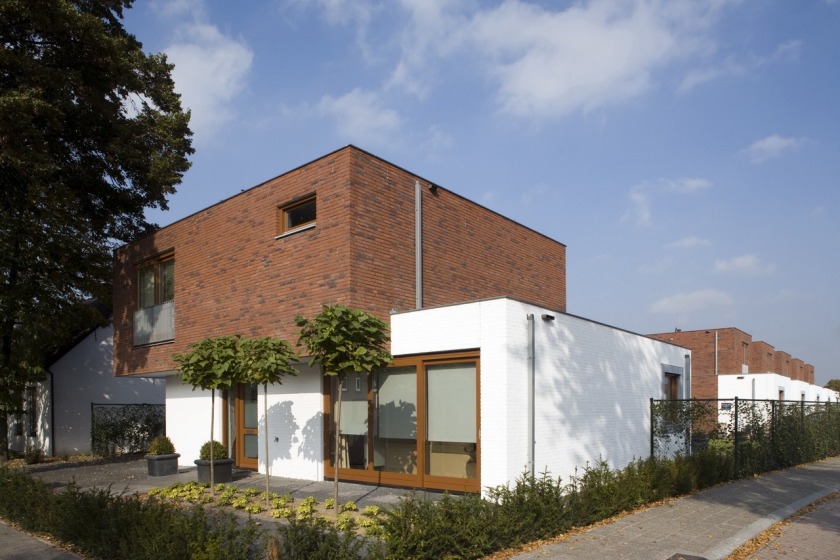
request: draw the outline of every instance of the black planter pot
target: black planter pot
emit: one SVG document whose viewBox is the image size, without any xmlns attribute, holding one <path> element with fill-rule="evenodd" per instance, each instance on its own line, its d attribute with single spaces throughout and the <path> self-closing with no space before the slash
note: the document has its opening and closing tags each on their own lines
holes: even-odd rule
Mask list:
<svg viewBox="0 0 840 560">
<path fill-rule="evenodd" d="M 214 467 L 214 483 L 224 483 L 232 481 L 232 467 L 235 460 L 226 458 L 214 459 L 213 463 Z M 195 460 L 194 462 L 197 466 L 197 472 L 198 482 L 210 482 L 210 460 Z"/>
<path fill-rule="evenodd" d="M 175 452 L 174 454 L 154 455 L 146 455 L 148 474 L 150 476 L 165 476 L 179 473 L 178 472 L 178 459 L 181 455 Z"/>
</svg>

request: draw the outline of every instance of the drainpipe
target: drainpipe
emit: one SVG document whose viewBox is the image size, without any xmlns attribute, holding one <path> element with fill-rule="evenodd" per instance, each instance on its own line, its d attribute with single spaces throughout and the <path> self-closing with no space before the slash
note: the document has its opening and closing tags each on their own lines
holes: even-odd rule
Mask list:
<svg viewBox="0 0 840 560">
<path fill-rule="evenodd" d="M 692 397 L 691 384 L 691 354 L 684 354 L 685 364 L 685 388 L 683 392 L 685 399 L 689 399 Z"/>
<path fill-rule="evenodd" d="M 422 251 L 423 247 L 422 238 L 422 188 L 419 180 L 415 180 L 415 288 L 416 292 L 415 297 L 415 309 L 423 309 L 423 296 Z"/>
<path fill-rule="evenodd" d="M 534 403 L 535 399 L 535 322 L 533 314 L 527 314 L 528 329 L 527 348 L 527 365 L 528 369 L 527 382 L 527 390 L 528 426 L 527 431 L 528 453 L 528 469 L 532 477 L 535 476 L 535 407 Z"/>
<path fill-rule="evenodd" d="M 716 329 L 715 334 L 715 376 L 718 376 L 718 332 Z"/>
</svg>

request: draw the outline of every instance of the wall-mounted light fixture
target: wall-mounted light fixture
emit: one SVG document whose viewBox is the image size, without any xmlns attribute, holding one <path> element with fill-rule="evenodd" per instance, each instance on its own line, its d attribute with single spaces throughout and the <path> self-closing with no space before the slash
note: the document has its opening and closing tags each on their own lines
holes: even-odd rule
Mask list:
<svg viewBox="0 0 840 560">
<path fill-rule="evenodd" d="M 554 315 L 546 314 L 542 314 L 541 317 L 542 320 L 547 321 L 552 321 L 555 319 Z"/>
<path fill-rule="evenodd" d="M 438 186 L 436 184 L 430 183 L 429 182 L 428 188 L 430 191 L 430 192 L 434 193 L 438 190 Z"/>
</svg>

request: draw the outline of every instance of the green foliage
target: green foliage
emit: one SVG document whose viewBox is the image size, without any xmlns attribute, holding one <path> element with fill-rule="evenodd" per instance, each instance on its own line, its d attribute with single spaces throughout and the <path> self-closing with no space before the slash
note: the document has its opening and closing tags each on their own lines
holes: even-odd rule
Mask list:
<svg viewBox="0 0 840 560">
<path fill-rule="evenodd" d="M 322 364 L 326 376 L 343 376 L 350 373 L 369 374 L 375 368 L 387 365 L 392 358 L 385 348 L 389 340 L 387 324 L 380 319 L 360 310 L 341 305 L 324 305 L 320 314 L 311 320 L 299 315 L 295 321 L 300 330 L 299 344 L 306 348 L 310 356 L 309 365 Z"/>
<path fill-rule="evenodd" d="M 167 455 L 175 453 L 175 448 L 173 443 L 169 437 L 165 435 L 159 435 L 152 439 L 148 449 L 148 455 Z"/>
<path fill-rule="evenodd" d="M 0 467 L 0 516 L 18 524 L 27 530 L 41 532 L 78 547 L 86 557 L 99 558 L 153 560 L 181 560 L 185 558 L 249 560 L 263 557 L 264 538 L 256 524 L 249 520 L 244 523 L 231 514 L 215 512 L 209 517 L 201 507 L 186 509 L 162 500 L 154 494 L 145 499 L 137 495 L 114 495 L 107 488 L 83 491 L 72 484 L 56 494 L 46 484 L 23 473 Z"/>
<path fill-rule="evenodd" d="M 826 383 L 825 388 L 840 392 L 840 379 L 831 379 Z"/>
<path fill-rule="evenodd" d="M 79 333 L 83 321 L 76 320 L 91 297 L 110 302 L 114 241 L 127 242 L 155 227 L 145 220 L 145 208 L 166 208 L 167 200 L 189 166 L 188 157 L 192 152 L 188 112 L 183 111 L 171 77 L 172 67 L 162 54 L 146 54 L 140 42 L 123 28 L 121 19 L 132 0 L 46 0 L 35 2 L 11 0 L 0 3 L 0 33 L 3 59 L 0 86 L 0 279 L 0 415 L 0 451 L 7 448 L 6 413 L 14 409 L 26 384 L 40 377 L 49 354 Z M 88 314 L 100 325 L 104 319 L 97 310 Z"/>
<path fill-rule="evenodd" d="M 92 409 L 91 432 L 92 453 L 102 456 L 113 456 L 121 454 L 139 453 L 148 449 L 153 438 L 164 433 L 165 423 L 165 405 L 143 404 L 128 404 L 126 405 L 94 405 Z"/>
<path fill-rule="evenodd" d="M 287 560 L 356 560 L 363 558 L 370 560 L 377 560 L 386 558 L 383 545 L 379 541 L 360 537 L 351 529 L 340 530 L 322 518 L 308 518 L 299 519 L 290 518 L 288 524 L 278 525 L 277 557 Z"/>
<path fill-rule="evenodd" d="M 298 358 L 289 343 L 282 339 L 266 337 L 246 338 L 240 340 L 240 347 L 244 382 L 264 385 L 281 383 L 282 379 L 285 375 L 297 376 L 297 369 L 292 365 Z"/>
<path fill-rule="evenodd" d="M 228 454 L 227 448 L 219 441 L 213 440 L 212 442 L 208 441 L 203 444 L 200 449 L 199 458 L 201 460 L 209 461 L 211 458 L 211 445 L 212 449 L 213 460 L 218 459 L 227 458 Z"/>
<path fill-rule="evenodd" d="M 186 353 L 177 353 L 173 355 L 173 359 L 177 365 L 184 383 L 193 387 L 208 390 L 229 388 L 244 378 L 240 344 L 242 338 L 238 335 L 202 339 L 190 345 L 190 350 Z"/>
</svg>

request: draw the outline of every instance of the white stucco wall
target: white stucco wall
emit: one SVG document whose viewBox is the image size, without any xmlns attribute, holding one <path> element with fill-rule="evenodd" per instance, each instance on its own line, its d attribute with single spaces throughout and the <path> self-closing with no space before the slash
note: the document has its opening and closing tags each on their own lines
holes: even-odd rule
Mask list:
<svg viewBox="0 0 840 560">
<path fill-rule="evenodd" d="M 269 386 L 268 407 L 269 453 L 271 457 L 271 475 L 310 480 L 323 479 L 323 398 L 321 392 L 321 378 L 318 369 L 299 364 L 299 375 L 295 377 L 285 377 L 282 384 Z M 181 456 L 178 463 L 182 466 L 192 466 L 199 455 L 201 445 L 210 439 L 211 391 L 195 390 L 182 383 L 179 376 L 167 377 L 166 389 L 167 433 Z M 259 471 L 265 473 L 265 403 L 262 386 L 260 387 L 258 401 L 259 435 Z M 214 438 L 222 442 L 222 416 L 223 410 L 221 394 L 217 392 L 215 401 Z"/>
<path fill-rule="evenodd" d="M 527 364 L 528 314 L 535 315 L 535 416 L 535 468 L 538 473 L 545 470 L 566 480 L 579 468 L 603 459 L 613 468 L 621 468 L 634 459 L 649 455 L 649 399 L 664 397 L 663 363 L 684 370 L 688 350 L 573 316 L 558 313 L 508 299 L 498 299 L 407 313 L 392 316 L 392 351 L 394 355 L 481 348 L 481 480 L 484 487 L 510 483 L 524 471 L 528 460 Z M 553 314 L 554 321 L 542 321 L 541 314 Z M 681 381 L 681 396 L 687 396 L 685 383 Z"/>
<path fill-rule="evenodd" d="M 112 369 L 113 349 L 113 329 L 109 326 L 96 329 L 66 353 L 49 368 L 50 374 L 44 382 L 39 384 L 37 410 L 38 418 L 37 443 L 46 453 L 54 455 L 88 453 L 91 448 L 91 404 L 163 404 L 165 395 L 164 380 L 138 377 L 128 378 L 114 378 Z M 13 436 L 10 440 L 13 444 L 13 449 L 21 451 L 26 447 L 25 437 Z"/>
<path fill-rule="evenodd" d="M 837 392 L 799 380 L 793 380 L 775 373 L 754 373 L 741 375 L 722 375 L 718 377 L 718 394 L 720 399 L 730 399 L 736 397 L 741 399 L 774 400 L 779 399 L 779 391 L 784 389 L 784 399 L 791 401 L 801 401 L 804 393 L 804 401 L 837 402 L 840 396 Z"/>
</svg>

